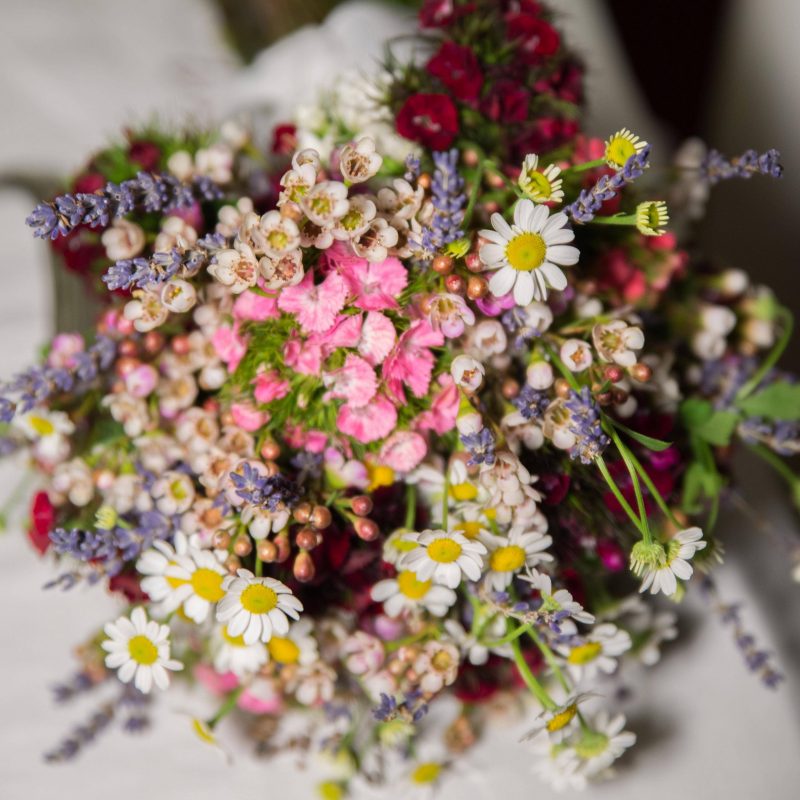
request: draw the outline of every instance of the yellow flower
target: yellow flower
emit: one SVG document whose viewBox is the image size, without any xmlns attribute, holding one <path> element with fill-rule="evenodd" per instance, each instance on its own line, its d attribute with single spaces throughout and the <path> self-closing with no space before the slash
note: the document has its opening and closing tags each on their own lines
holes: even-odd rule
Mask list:
<svg viewBox="0 0 800 800">
<path fill-rule="evenodd" d="M 636 211 L 636 227 L 642 234 L 650 236 L 660 236 L 665 234 L 665 227 L 669 221 L 669 216 L 666 204 L 662 201 L 649 201 L 638 204 Z"/>
<path fill-rule="evenodd" d="M 562 187 L 563 181 L 559 177 L 561 170 L 556 165 L 550 164 L 543 170 L 538 170 L 538 156 L 530 153 L 525 159 L 518 181 L 518 185 L 525 195 L 532 200 L 539 203 L 560 203 L 564 197 Z"/>
<path fill-rule="evenodd" d="M 611 167 L 615 169 L 621 169 L 629 158 L 639 153 L 647 146 L 647 142 L 641 139 L 627 128 L 623 128 L 612 135 L 606 143 L 605 155 L 606 163 Z"/>
</svg>

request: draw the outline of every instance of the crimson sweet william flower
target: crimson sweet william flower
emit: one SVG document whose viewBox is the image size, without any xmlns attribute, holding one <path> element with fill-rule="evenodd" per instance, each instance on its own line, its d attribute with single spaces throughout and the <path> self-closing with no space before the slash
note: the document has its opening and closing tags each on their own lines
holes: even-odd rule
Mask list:
<svg viewBox="0 0 800 800">
<path fill-rule="evenodd" d="M 518 55 L 526 63 L 530 65 L 538 65 L 556 53 L 560 44 L 559 34 L 551 25 L 544 20 L 528 13 L 511 13 L 506 16 L 506 30 L 508 38 L 518 43 Z"/>
<path fill-rule="evenodd" d="M 278 154 L 290 155 L 297 149 L 297 130 L 295 125 L 290 123 L 279 124 L 274 128 L 271 149 L 273 153 Z"/>
<path fill-rule="evenodd" d="M 49 533 L 53 528 L 55 520 L 55 511 L 47 493 L 41 490 L 35 494 L 33 498 L 30 513 L 30 525 L 28 531 L 29 538 L 34 547 L 42 554 L 46 552 L 50 545 Z"/>
<path fill-rule="evenodd" d="M 488 118 L 496 122 L 507 123 L 515 123 L 524 121 L 528 116 L 530 93 L 522 84 L 510 79 L 499 79 L 491 88 L 481 105 L 481 109 Z"/>
<path fill-rule="evenodd" d="M 426 68 L 429 74 L 439 79 L 453 94 L 455 98 L 464 101 L 473 101 L 477 99 L 483 85 L 483 75 L 478 61 L 472 50 L 468 47 L 459 45 L 450 41 L 445 41 L 437 52 L 428 62 Z"/>
<path fill-rule="evenodd" d="M 452 143 L 459 129 L 457 109 L 448 95 L 420 93 L 410 96 L 399 111 L 396 121 L 397 132 L 405 138 L 418 142 L 430 150 L 439 151 L 447 149 Z"/>
<path fill-rule="evenodd" d="M 470 3 L 456 7 L 454 0 L 425 0 L 419 13 L 419 21 L 421 29 L 433 29 L 446 27 L 459 18 L 474 11 L 474 4 Z"/>
<path fill-rule="evenodd" d="M 150 172 L 158 169 L 162 155 L 160 147 L 152 141 L 144 140 L 134 140 L 129 144 L 128 156 L 131 161 L 139 165 L 142 170 Z"/>
<path fill-rule="evenodd" d="M 572 139 L 578 131 L 577 121 L 550 117 L 546 117 L 537 120 L 530 125 L 526 126 L 524 130 L 514 141 L 514 157 L 521 162 L 528 153 L 544 153 L 554 149 Z"/>
</svg>

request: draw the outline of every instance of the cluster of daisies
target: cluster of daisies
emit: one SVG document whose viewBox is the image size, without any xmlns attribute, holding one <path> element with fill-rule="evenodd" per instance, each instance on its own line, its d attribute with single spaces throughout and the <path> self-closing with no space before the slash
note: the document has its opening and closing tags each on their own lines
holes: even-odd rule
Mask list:
<svg viewBox="0 0 800 800">
<path fill-rule="evenodd" d="M 369 94 L 378 111 L 349 115 L 315 131 L 281 125 L 267 154 L 240 128 L 177 140 L 151 131 L 94 160 L 71 192 L 39 205 L 28 220 L 35 232 L 80 262 L 110 290 L 94 336 L 56 335 L 42 363 L 0 386 L 1 452 L 25 449 L 42 483 L 32 505 L 31 541 L 60 564 L 54 587 L 98 582 L 126 601 L 128 609 L 80 648 L 81 671 L 64 696 L 116 677 L 125 685 L 118 706 L 169 687 L 171 677 L 191 677 L 220 699 L 217 714 L 192 723 L 202 740 L 220 747 L 215 728 L 228 714 L 251 719 L 248 729 L 263 753 L 298 747 L 321 751 L 337 769 L 321 790 L 332 799 L 379 779 L 429 787 L 443 778 L 509 696 L 528 696 L 524 739 L 539 755 L 536 772 L 555 786 L 581 787 L 602 776 L 635 740 L 622 715 L 601 707 L 631 663 L 656 664 L 663 643 L 676 637 L 676 614 L 657 603 L 680 600 L 698 570 L 705 588 L 724 551 L 714 526 L 732 444 L 740 442 L 798 484 L 780 457 L 800 452 L 797 382 L 774 366 L 791 332 L 787 313 L 770 292 L 737 269 L 694 268 L 671 232 L 666 202 L 724 179 L 781 174 L 775 151 L 726 159 L 716 152 L 681 168 L 678 185 L 662 185 L 664 199 L 640 195 L 638 178 L 655 170 L 647 142 L 625 127 L 602 141 L 585 137 L 562 120 L 533 118 L 525 81 L 538 75 L 540 95 L 578 98 L 556 33 L 537 3 L 508 3 L 485 42 L 463 3 L 426 2 L 421 22 L 442 39 L 425 66 L 389 64 Z M 770 687 L 781 675 L 751 638 L 736 634 L 748 663 Z M 68 758 L 89 741 L 89 725 L 54 752 Z M 490 81 L 484 63 L 505 36 L 514 48 L 499 48 Z M 461 123 L 482 114 L 474 142 Z M 525 106 L 502 140 L 500 121 Z M 450 707 L 444 737 L 433 735 Z"/>
</svg>

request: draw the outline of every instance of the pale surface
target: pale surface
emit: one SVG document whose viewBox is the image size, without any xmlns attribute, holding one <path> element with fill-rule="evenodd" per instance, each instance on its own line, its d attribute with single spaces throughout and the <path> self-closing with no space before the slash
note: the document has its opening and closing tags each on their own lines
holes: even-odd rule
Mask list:
<svg viewBox="0 0 800 800">
<path fill-rule="evenodd" d="M 642 740 L 614 782 L 594 788 L 588 797 L 665 800 L 680 796 L 710 800 L 786 800 L 797 796 L 800 692 L 800 591 L 788 578 L 786 553 L 747 516 L 736 514 L 727 518 L 729 562 L 717 575 L 726 599 L 744 599 L 747 623 L 765 645 L 774 647 L 789 680 L 777 693 L 766 691 L 747 673 L 728 634 L 715 620 L 701 617 L 698 600 L 688 603 L 682 619 L 683 644 L 671 647 L 656 671 L 630 677 L 635 695 L 624 709 Z M 91 701 L 56 709 L 46 688 L 72 671 L 70 647 L 117 611 L 117 604 L 97 589 L 50 594 L 39 587 L 54 574 L 52 565 L 37 559 L 16 527 L 0 540 L 0 709 L 0 798 L 26 800 L 54 796 L 71 800 L 134 800 L 169 797 L 198 800 L 312 796 L 310 776 L 296 773 L 289 758 L 268 764 L 241 754 L 232 770 L 190 736 L 182 710 L 208 708 L 206 699 L 171 693 L 161 701 L 154 732 L 137 739 L 112 730 L 74 764 L 45 768 L 39 756 L 92 710 Z M 64 170 L 78 165 L 85 153 L 130 119 L 145 119 L 153 109 L 177 116 L 192 110 L 208 113 L 231 104 L 231 95 L 222 86 L 234 68 L 215 31 L 213 16 L 203 4 L 189 0 L 86 1 L 40 0 L 14 5 L 4 1 L 0 41 L 0 108 L 4 108 L 0 171 L 30 167 Z M 48 309 L 44 245 L 32 240 L 22 222 L 32 201 L 21 193 L 0 194 L 0 375 L 7 376 L 28 363 L 47 334 Z M 505 725 L 473 752 L 467 778 L 451 780 L 442 798 L 503 797 L 507 800 L 549 796 L 550 792 L 528 776 L 528 753 L 515 741 L 524 724 Z M 592 39 L 602 24 L 594 4 L 560 2 L 559 6 L 582 18 L 567 20 L 588 57 L 605 65 L 594 80 L 603 97 L 613 98 L 623 70 L 611 42 Z M 758 514 L 786 535 L 796 535 L 796 519 L 780 505 L 778 490 L 757 464 L 743 470 L 750 496 L 759 500 Z M 21 476 L 21 464 L 0 466 L 0 487 L 6 496 Z M 339 22 L 337 37 L 364 35 L 363 27 Z M 622 85 L 619 114 L 637 99 L 631 86 Z M 619 124 L 633 124 L 630 113 Z"/>
</svg>

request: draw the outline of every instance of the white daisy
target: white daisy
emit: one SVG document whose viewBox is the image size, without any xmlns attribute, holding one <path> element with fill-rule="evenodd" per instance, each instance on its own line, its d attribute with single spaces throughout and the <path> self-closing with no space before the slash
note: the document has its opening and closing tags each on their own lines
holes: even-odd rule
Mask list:
<svg viewBox="0 0 800 800">
<path fill-rule="evenodd" d="M 480 579 L 486 547 L 478 541 L 471 541 L 462 534 L 454 531 L 447 532 L 442 530 L 426 530 L 420 533 L 410 533 L 406 535 L 406 540 L 414 542 L 418 545 L 400 560 L 400 567 L 415 573 L 417 578 L 422 581 L 431 580 L 454 589 L 461 583 L 462 575 L 475 582 Z"/>
<path fill-rule="evenodd" d="M 641 152 L 647 146 L 647 142 L 641 139 L 627 128 L 623 128 L 612 135 L 606 143 L 605 154 L 606 163 L 614 169 L 622 169 L 629 158 Z"/>
<path fill-rule="evenodd" d="M 553 594 L 551 576 L 535 571 L 529 571 L 528 574 L 520 576 L 522 580 L 529 582 L 533 587 L 539 591 L 542 601 L 540 610 L 553 615 L 553 621 L 558 622 L 569 617 L 579 622 L 590 624 L 594 622 L 595 617 L 584 610 L 582 606 L 574 600 L 570 592 L 565 589 L 559 589 Z"/>
<path fill-rule="evenodd" d="M 544 561 L 551 561 L 553 556 L 543 551 L 552 544 L 552 538 L 537 531 L 528 532 L 521 526 L 514 526 L 506 536 L 491 536 L 482 538 L 489 548 L 488 566 L 489 570 L 485 576 L 485 584 L 490 591 L 504 591 L 511 583 L 515 574 L 527 567 L 533 567 Z"/>
<path fill-rule="evenodd" d="M 141 588 L 148 596 L 153 604 L 151 610 L 158 615 L 171 613 L 181 606 L 183 599 L 185 581 L 167 575 L 167 570 L 178 563 L 178 559 L 189 552 L 190 539 L 180 532 L 175 535 L 173 546 L 164 541 L 156 541 L 151 548 L 145 551 L 136 563 L 136 570 L 145 577 L 141 580 Z"/>
<path fill-rule="evenodd" d="M 702 530 L 697 527 L 691 527 L 680 532 L 664 545 L 654 543 L 648 547 L 641 542 L 634 546 L 631 556 L 631 564 L 634 572 L 642 577 L 640 592 L 649 590 L 651 594 L 662 592 L 669 597 L 678 591 L 677 579 L 688 580 L 694 571 L 689 562 L 696 552 L 706 547 L 706 542 L 702 540 Z"/>
<path fill-rule="evenodd" d="M 41 408 L 36 408 L 25 414 L 16 417 L 13 424 L 24 432 L 28 439 L 35 443 L 34 448 L 36 456 L 49 463 L 65 459 L 69 454 L 69 444 L 66 437 L 75 431 L 74 425 L 66 413 L 58 411 L 52 411 Z"/>
<path fill-rule="evenodd" d="M 514 224 L 510 226 L 499 213 L 492 214 L 491 220 L 494 230 L 481 230 L 480 235 L 488 241 L 479 250 L 480 260 L 491 270 L 496 270 L 489 283 L 490 290 L 494 296 L 502 296 L 513 290 L 516 304 L 524 307 L 533 300 L 546 301 L 549 286 L 560 291 L 567 287 L 566 276 L 559 266 L 570 266 L 578 263 L 579 250 L 568 243 L 574 240 L 574 232 L 565 226 L 569 219 L 561 212 L 550 216 L 548 207 L 523 198 L 516 205 L 514 211 Z"/>
<path fill-rule="evenodd" d="M 445 586 L 433 584 L 432 580 L 419 580 L 413 571 L 405 570 L 399 572 L 395 578 L 383 580 L 374 585 L 371 591 L 371 596 L 374 601 L 383 603 L 385 613 L 391 617 L 398 617 L 405 611 L 415 611 L 423 608 L 436 616 L 443 617 L 456 600 L 456 595 L 453 590 Z"/>
<path fill-rule="evenodd" d="M 311 664 L 318 659 L 318 649 L 317 642 L 313 634 L 313 624 L 310 619 L 305 618 L 291 624 L 287 636 L 279 636 L 273 635 L 267 643 L 267 650 L 271 661 L 282 665 L 297 664 L 304 666 Z"/>
<path fill-rule="evenodd" d="M 579 705 L 594 695 L 586 693 L 581 693 L 568 698 L 555 708 L 543 710 L 536 719 L 534 727 L 522 737 L 522 741 L 528 741 L 536 738 L 541 731 L 546 731 L 552 744 L 557 744 L 563 741 L 577 726 Z"/>
<path fill-rule="evenodd" d="M 627 632 L 610 623 L 602 623 L 580 638 L 579 643 L 572 645 L 559 645 L 557 650 L 566 660 L 568 670 L 577 682 L 583 678 L 592 679 L 600 672 L 611 674 L 616 670 L 617 658 L 631 648 L 631 637 Z M 562 635 L 574 635 L 578 632 L 571 619 L 562 624 Z"/>
<path fill-rule="evenodd" d="M 202 623 L 208 616 L 213 605 L 221 600 L 226 595 L 221 585 L 228 573 L 213 551 L 190 548 L 186 556 L 177 556 L 174 562 L 167 567 L 164 574 L 166 581 L 176 586 L 174 597 L 179 598 L 187 617 L 197 623 Z"/>
<path fill-rule="evenodd" d="M 560 168 L 553 164 L 540 171 L 538 167 L 538 156 L 534 154 L 528 154 L 525 159 L 518 180 L 518 184 L 521 190 L 532 200 L 539 203 L 560 203 L 564 197 L 564 193 L 562 189 L 563 181 L 559 176 L 561 172 Z"/>
<path fill-rule="evenodd" d="M 268 643 L 274 632 L 280 636 L 286 636 L 289 631 L 289 622 L 287 616 L 297 620 L 303 608 L 301 603 L 282 582 L 268 577 L 258 578 L 246 569 L 238 569 L 236 576 L 229 575 L 223 580 L 222 587 L 226 593 L 217 606 L 216 616 L 218 621 L 228 623 L 228 632 L 233 636 L 243 635 L 245 643 L 252 644 L 259 640 Z"/>
<path fill-rule="evenodd" d="M 597 776 L 606 770 L 629 748 L 635 744 L 637 736 L 633 733 L 623 730 L 626 723 L 625 715 L 619 714 L 612 717 L 605 711 L 600 711 L 591 721 L 589 727 L 572 746 L 579 759 L 579 772 L 588 777 Z"/>
<path fill-rule="evenodd" d="M 487 622 L 481 623 L 480 619 L 475 633 L 466 630 L 458 621 L 450 619 L 444 621 L 444 625 L 446 632 L 470 663 L 479 666 L 485 664 L 488 660 L 490 652 L 509 658 L 513 655 L 510 643 L 491 647 L 484 643 L 484 640 L 491 642 L 502 638 L 506 633 L 507 624 L 505 617 L 500 614 L 496 614 Z"/>
<path fill-rule="evenodd" d="M 266 645 L 259 641 L 249 645 L 245 643 L 242 636 L 231 636 L 226 625 L 221 625 L 215 629 L 212 640 L 214 653 L 213 659 L 214 669 L 218 672 L 223 674 L 229 672 L 235 674 L 238 678 L 243 679 L 256 674 L 268 660 Z"/>
<path fill-rule="evenodd" d="M 146 694 L 151 690 L 153 683 L 162 690 L 167 689 L 169 684 L 168 670 L 174 671 L 183 669 L 183 663 L 170 658 L 169 628 L 154 621 L 148 620 L 146 613 L 141 607 L 136 607 L 129 618 L 121 615 L 115 622 L 106 624 L 103 629 L 109 638 L 102 642 L 102 647 L 108 654 L 105 659 L 106 666 L 111 669 L 116 669 L 119 680 L 124 683 L 134 682 L 135 688 Z"/>
</svg>

